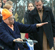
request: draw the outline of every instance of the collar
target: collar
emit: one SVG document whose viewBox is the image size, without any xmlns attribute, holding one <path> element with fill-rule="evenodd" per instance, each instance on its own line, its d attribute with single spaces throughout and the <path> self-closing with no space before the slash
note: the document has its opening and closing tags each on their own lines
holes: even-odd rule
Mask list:
<svg viewBox="0 0 55 50">
<path fill-rule="evenodd" d="M 37 15 L 38 13 L 38 11 L 36 7 L 35 6 L 34 11 L 33 9 L 30 13 L 30 15 Z M 49 7 L 43 6 L 43 10 L 44 12 L 48 12 L 49 11 Z"/>
<path fill-rule="evenodd" d="M 5 26 L 9 26 L 3 21 L 0 23 Z M 13 23 L 13 25 L 14 25 L 14 24 Z"/>
</svg>

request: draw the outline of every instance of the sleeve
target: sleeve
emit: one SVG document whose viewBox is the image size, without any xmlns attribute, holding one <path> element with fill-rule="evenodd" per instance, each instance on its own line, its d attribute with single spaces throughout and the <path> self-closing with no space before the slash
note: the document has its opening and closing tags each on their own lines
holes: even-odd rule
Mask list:
<svg viewBox="0 0 55 50">
<path fill-rule="evenodd" d="M 7 33 L 5 29 L 4 31 L 4 29 L 1 25 L 0 27 L 0 39 L 6 44 L 10 46 L 14 45 L 13 44 L 13 42 L 14 38 L 10 35 L 9 35 L 8 31 Z"/>
<path fill-rule="evenodd" d="M 30 24 L 34 24 L 34 16 L 32 15 L 33 11 L 33 10 L 29 12 L 29 22 Z M 34 40 L 35 39 L 34 36 L 35 33 L 29 33 L 29 38 Z M 38 30 L 38 29 L 37 28 L 37 30 Z"/>
<path fill-rule="evenodd" d="M 34 17 L 31 15 L 29 15 L 29 22 L 30 24 L 34 24 Z"/>
<path fill-rule="evenodd" d="M 24 24 L 27 24 L 27 14 L 25 12 L 24 17 Z"/>
<path fill-rule="evenodd" d="M 25 13 L 24 20 L 24 24 L 33 24 L 34 19 L 33 18 L 30 14 L 32 12 L 30 11 L 27 13 Z M 33 36 L 34 38 L 33 34 L 35 33 L 29 33 L 28 35 L 30 39 L 34 39 Z"/>
<path fill-rule="evenodd" d="M 55 36 L 55 24 L 54 17 L 51 9 L 50 11 L 51 21 L 52 25 L 53 35 L 54 38 Z"/>
<path fill-rule="evenodd" d="M 24 24 L 31 24 L 31 19 L 29 13 L 31 11 L 27 12 L 26 12 L 24 16 Z"/>
<path fill-rule="evenodd" d="M 30 24 L 34 24 L 34 16 L 32 14 L 32 10 L 31 12 L 30 10 L 29 15 Z"/>
<path fill-rule="evenodd" d="M 36 24 L 30 25 L 19 23 L 17 23 L 19 28 L 20 32 L 27 33 L 36 33 L 37 31 Z"/>
</svg>

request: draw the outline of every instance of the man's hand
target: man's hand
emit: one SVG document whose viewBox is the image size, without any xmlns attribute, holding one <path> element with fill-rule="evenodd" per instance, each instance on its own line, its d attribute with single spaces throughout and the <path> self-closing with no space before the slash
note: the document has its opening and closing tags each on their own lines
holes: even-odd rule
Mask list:
<svg viewBox="0 0 55 50">
<path fill-rule="evenodd" d="M 36 27 L 40 27 L 46 24 L 48 24 L 48 22 L 43 22 L 45 23 L 40 23 L 36 24 Z"/>
<path fill-rule="evenodd" d="M 53 37 L 54 41 L 55 44 L 55 37 Z"/>
<path fill-rule="evenodd" d="M 13 42 L 18 41 L 24 41 L 22 39 L 18 38 L 16 39 L 14 39 Z"/>
<path fill-rule="evenodd" d="M 20 50 L 19 47 L 18 50 Z"/>
</svg>

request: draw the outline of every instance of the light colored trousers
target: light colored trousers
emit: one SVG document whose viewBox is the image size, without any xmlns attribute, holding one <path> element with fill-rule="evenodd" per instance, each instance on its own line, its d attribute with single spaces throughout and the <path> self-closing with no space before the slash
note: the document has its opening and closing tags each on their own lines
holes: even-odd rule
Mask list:
<svg viewBox="0 0 55 50">
<path fill-rule="evenodd" d="M 55 49 L 53 47 L 50 49 L 49 45 L 47 41 L 47 38 L 45 33 L 43 33 L 43 50 L 53 50 Z"/>
</svg>

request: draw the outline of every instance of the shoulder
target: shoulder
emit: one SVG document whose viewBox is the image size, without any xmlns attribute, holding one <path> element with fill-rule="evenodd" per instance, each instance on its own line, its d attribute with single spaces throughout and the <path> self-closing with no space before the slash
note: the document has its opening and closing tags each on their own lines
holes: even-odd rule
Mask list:
<svg viewBox="0 0 55 50">
<path fill-rule="evenodd" d="M 28 10 L 24 13 L 27 14 L 31 11 Z"/>
<path fill-rule="evenodd" d="M 15 21 L 14 24 L 15 25 L 17 25 L 15 26 L 22 24 L 20 23 Z"/>
<path fill-rule="evenodd" d="M 17 25 L 19 22 L 14 21 L 14 25 L 15 23 Z"/>
<path fill-rule="evenodd" d="M 24 18 L 28 18 L 29 16 L 30 11 L 28 10 L 27 10 L 24 15 Z"/>
<path fill-rule="evenodd" d="M 30 10 L 30 15 L 36 15 L 38 11 L 37 10 L 36 6 L 31 12 Z"/>
<path fill-rule="evenodd" d="M 5 29 L 4 25 L 1 23 L 0 24 L 0 30 L 3 29 Z"/>
<path fill-rule="evenodd" d="M 2 26 L 1 22 L 0 24 L 0 28 Z"/>
<path fill-rule="evenodd" d="M 3 27 L 2 21 L 0 24 L 0 27 Z"/>
<path fill-rule="evenodd" d="M 45 6 L 43 6 L 44 10 L 49 12 L 53 10 L 49 7 Z"/>
<path fill-rule="evenodd" d="M 23 23 L 15 22 L 15 26 L 20 28 L 23 27 L 24 24 Z"/>
</svg>

